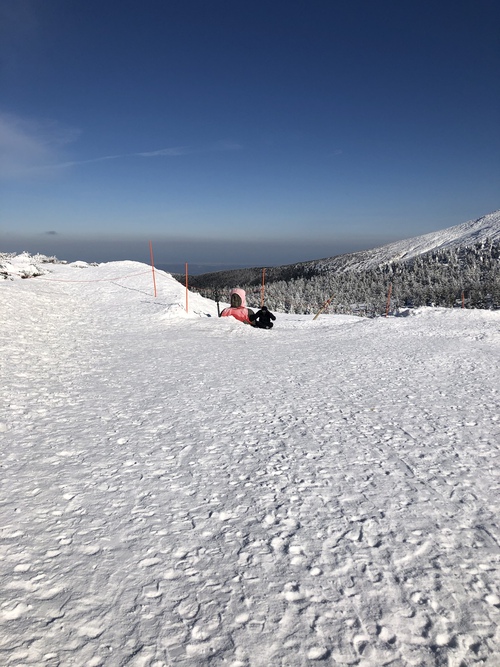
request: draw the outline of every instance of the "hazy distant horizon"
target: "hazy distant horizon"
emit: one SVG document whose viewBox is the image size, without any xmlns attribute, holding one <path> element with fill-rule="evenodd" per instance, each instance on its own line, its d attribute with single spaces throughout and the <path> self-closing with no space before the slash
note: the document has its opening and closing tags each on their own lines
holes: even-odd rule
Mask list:
<svg viewBox="0 0 500 667">
<path fill-rule="evenodd" d="M 344 236 L 336 241 L 324 239 L 302 242 L 294 240 L 277 240 L 262 242 L 207 239 L 152 239 L 155 266 L 174 273 L 183 273 L 187 262 L 190 275 L 243 268 L 278 266 L 321 259 L 374 248 L 404 238 L 399 235 L 388 236 L 371 234 L 360 238 Z M 146 237 L 138 238 L 72 238 L 64 234 L 51 233 L 32 235 L 8 233 L 0 236 L 0 252 L 40 254 L 48 256 L 54 256 L 63 261 L 81 261 L 100 263 L 129 260 L 151 264 L 149 242 Z"/>
<path fill-rule="evenodd" d="M 0 252 L 19 254 L 26 251 L 31 255 L 39 254 L 69 262 L 82 261 L 89 263 L 105 263 L 128 260 L 151 264 L 150 243 L 152 244 L 155 267 L 170 273 L 184 274 L 187 261 L 189 274 L 193 275 L 247 268 L 274 267 L 319 260 L 381 248 L 394 242 L 415 239 L 429 233 L 436 233 L 482 217 L 487 213 L 473 218 L 459 220 L 453 225 L 427 230 L 421 234 L 407 235 L 400 233 L 387 234 L 353 235 L 345 232 L 333 239 L 311 239 L 306 242 L 291 238 L 261 242 L 250 240 L 226 240 L 210 238 L 157 238 L 149 241 L 145 236 L 79 236 L 59 233 L 52 231 L 41 234 L 2 233 L 0 237 Z"/>
</svg>

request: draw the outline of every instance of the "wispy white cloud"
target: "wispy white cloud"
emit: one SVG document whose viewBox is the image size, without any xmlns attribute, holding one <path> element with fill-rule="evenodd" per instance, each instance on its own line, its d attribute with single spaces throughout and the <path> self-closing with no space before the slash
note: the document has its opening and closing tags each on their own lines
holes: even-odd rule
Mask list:
<svg viewBox="0 0 500 667">
<path fill-rule="evenodd" d="M 130 156 L 145 157 L 169 157 L 180 156 L 197 152 L 191 149 L 184 147 L 174 147 L 172 148 L 165 148 L 157 150 L 130 154 Z"/>
<path fill-rule="evenodd" d="M 44 168 L 48 170 L 66 169 L 72 167 L 108 161 L 117 160 L 128 158 L 145 157 L 170 157 L 183 155 L 194 152 L 192 150 L 181 148 L 166 148 L 153 151 L 121 154 L 103 156 L 81 160 L 72 160 L 45 165 Z"/>
<path fill-rule="evenodd" d="M 53 168 L 62 168 L 87 164 L 111 160 L 115 160 L 129 158 L 143 158 L 176 157 L 197 154 L 241 150 L 242 146 L 234 142 L 225 141 L 221 141 L 206 146 L 192 147 L 182 146 L 163 148 L 150 151 L 145 151 L 98 157 L 86 160 L 76 161 L 70 161 L 51 166 Z"/>
<path fill-rule="evenodd" d="M 24 118 L 0 111 L 0 179 L 19 178 L 49 165 L 54 164 L 60 159 L 65 146 L 75 141 L 80 136 L 80 131 L 72 128 L 65 128 L 55 121 Z"/>
<path fill-rule="evenodd" d="M 153 151 L 135 153 L 128 156 L 151 157 L 159 157 L 163 156 L 170 157 L 204 153 L 233 151 L 242 149 L 241 145 L 235 142 L 227 141 L 220 141 L 205 146 L 193 147 L 179 147 L 165 148 Z"/>
<path fill-rule="evenodd" d="M 66 147 L 77 139 L 81 134 L 79 130 L 63 127 L 55 121 L 28 119 L 0 111 L 0 178 L 4 180 L 38 175 L 101 162 L 135 158 L 173 158 L 187 155 L 240 150 L 242 146 L 232 141 L 222 141 L 207 145 L 194 147 L 184 146 L 167 147 L 154 150 L 101 156 L 82 160 L 62 160 Z"/>
<path fill-rule="evenodd" d="M 61 170 L 69 168 L 76 166 L 101 162 L 105 161 L 114 160 L 124 157 L 126 157 L 122 155 L 112 155 L 108 156 L 105 156 L 83 160 L 73 160 L 51 164 L 45 164 L 42 168 L 46 170 Z"/>
</svg>

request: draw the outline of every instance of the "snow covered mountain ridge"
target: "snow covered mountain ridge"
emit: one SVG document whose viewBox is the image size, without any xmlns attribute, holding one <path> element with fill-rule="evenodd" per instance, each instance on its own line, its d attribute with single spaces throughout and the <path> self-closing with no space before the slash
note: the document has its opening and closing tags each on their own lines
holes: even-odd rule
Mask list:
<svg viewBox="0 0 500 667">
<path fill-rule="evenodd" d="M 344 268 L 353 269 L 367 269 L 393 262 L 409 260 L 432 251 L 455 248 L 463 248 L 488 241 L 493 242 L 500 242 L 500 209 L 477 219 L 468 221 L 461 224 L 438 231 L 396 242 L 374 249 L 319 261 L 323 263 L 337 262 L 341 259 L 346 260 Z"/>
<path fill-rule="evenodd" d="M 314 276 L 324 274 L 368 271 L 392 263 L 404 263 L 415 258 L 437 250 L 449 250 L 453 248 L 466 248 L 488 241 L 492 243 L 500 243 L 500 209 L 482 217 L 442 230 L 404 240 L 398 241 L 373 249 L 291 264 L 266 268 L 266 278 L 268 282 L 285 281 L 302 278 L 309 279 Z M 260 284 L 262 267 L 206 273 L 191 277 L 191 285 L 200 288 L 224 288 L 230 285 L 250 286 Z"/>
<path fill-rule="evenodd" d="M 465 247 L 478 243 L 489 241 L 500 241 L 500 209 L 485 216 L 449 228 L 385 246 L 385 248 L 397 250 L 399 246 L 406 246 L 405 255 L 412 256 L 440 248 Z"/>
<path fill-rule="evenodd" d="M 394 295 L 399 304 L 455 306 L 457 298 L 467 293 L 467 307 L 498 308 L 500 303 L 499 275 L 500 241 L 500 209 L 489 214 L 443 230 L 391 243 L 374 249 L 286 265 L 266 268 L 266 302 L 272 308 L 289 312 L 313 312 L 335 293 L 338 312 L 350 312 L 351 304 L 370 303 L 371 312 L 379 312 L 386 300 L 388 282 L 394 282 Z M 262 278 L 262 268 L 250 268 L 197 275 L 190 279 L 190 286 L 198 289 L 206 296 L 225 293 L 231 286 L 238 285 L 259 301 Z M 177 276 L 182 283 L 183 277 Z"/>
</svg>

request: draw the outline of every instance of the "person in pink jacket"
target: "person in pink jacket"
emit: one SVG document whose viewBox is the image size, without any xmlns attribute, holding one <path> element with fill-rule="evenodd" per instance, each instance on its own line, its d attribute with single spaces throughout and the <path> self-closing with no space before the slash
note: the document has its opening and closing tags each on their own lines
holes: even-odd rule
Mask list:
<svg viewBox="0 0 500 667">
<path fill-rule="evenodd" d="M 246 307 L 246 292 L 242 289 L 237 288 L 230 291 L 230 300 L 231 306 L 223 310 L 220 317 L 226 317 L 231 316 L 240 321 L 248 324 L 253 325 L 255 318 L 254 311 Z"/>
</svg>

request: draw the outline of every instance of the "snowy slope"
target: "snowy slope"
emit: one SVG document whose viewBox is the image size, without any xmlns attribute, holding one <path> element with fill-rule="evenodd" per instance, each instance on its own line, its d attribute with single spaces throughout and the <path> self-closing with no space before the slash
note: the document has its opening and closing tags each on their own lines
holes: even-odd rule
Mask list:
<svg viewBox="0 0 500 667">
<path fill-rule="evenodd" d="M 500 241 L 500 210 L 475 220 L 469 221 L 462 224 L 432 233 L 387 245 L 381 248 L 377 252 L 373 251 L 374 255 L 369 261 L 379 264 L 391 261 L 407 260 L 434 250 L 458 247 L 467 247 L 474 244 L 484 242 L 488 239 L 492 241 Z"/>
<path fill-rule="evenodd" d="M 485 216 L 442 230 L 413 238 L 392 243 L 375 249 L 318 261 L 325 266 L 339 264 L 343 269 L 358 270 L 373 268 L 391 262 L 406 261 L 434 250 L 464 247 L 487 241 L 485 240 L 500 242 L 500 210 Z"/>
<path fill-rule="evenodd" d="M 391 262 L 404 262 L 438 249 L 464 248 L 486 241 L 500 243 L 500 210 L 476 219 L 449 228 L 417 237 L 396 242 L 369 250 L 326 258 L 267 268 L 266 276 L 267 282 L 284 281 L 303 277 L 307 279 L 319 274 L 331 272 L 362 271 L 375 268 Z M 192 278 L 192 284 L 201 287 L 225 287 L 236 284 L 243 285 L 259 285 L 263 268 L 252 268 L 218 272 L 199 275 Z"/>
<path fill-rule="evenodd" d="M 218 319 L 214 303 L 190 293 L 187 317 L 184 289 L 167 274 L 157 274 L 158 297 L 154 297 L 150 267 L 130 261 L 94 266 L 49 265 L 50 272 L 37 278 L 0 281 L 0 397 L 0 664 L 8 666 L 87 667 L 195 667 L 209 665 L 240 667 L 306 667 L 310 665 L 497 667 L 500 650 L 500 531 L 499 418 L 500 312 L 423 309 L 406 318 L 359 319 L 351 316 L 280 316 L 273 331 L 256 330 L 228 318 Z"/>
</svg>

